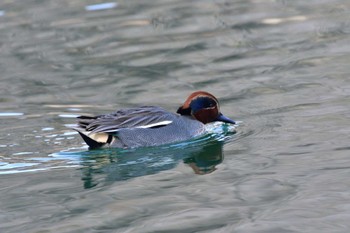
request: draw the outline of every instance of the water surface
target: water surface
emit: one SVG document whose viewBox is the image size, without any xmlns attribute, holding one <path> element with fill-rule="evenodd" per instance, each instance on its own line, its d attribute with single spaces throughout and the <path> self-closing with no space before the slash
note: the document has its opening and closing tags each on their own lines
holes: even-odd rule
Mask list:
<svg viewBox="0 0 350 233">
<path fill-rule="evenodd" d="M 349 83 L 350 39 L 349 2 L 344 0 L 320 1 L 148 1 L 120 1 L 102 5 L 95 1 L 14 1 L 0 3 L 0 163 L 0 232 L 7 232 L 280 232 L 347 232 L 350 227 L 350 168 L 349 149 L 350 87 Z M 175 112 L 190 92 L 204 90 L 213 93 L 221 101 L 221 111 L 230 118 L 241 121 L 236 134 L 222 140 L 170 148 L 151 148 L 120 153 L 112 150 L 89 151 L 78 135 L 67 127 L 79 114 L 102 114 L 124 107 L 143 105 L 158 105 Z"/>
</svg>

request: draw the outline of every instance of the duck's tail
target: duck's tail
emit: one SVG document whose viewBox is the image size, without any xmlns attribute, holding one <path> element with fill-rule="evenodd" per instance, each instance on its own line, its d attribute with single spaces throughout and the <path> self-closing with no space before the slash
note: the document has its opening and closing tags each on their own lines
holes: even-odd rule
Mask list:
<svg viewBox="0 0 350 233">
<path fill-rule="evenodd" d="M 69 127 L 71 128 L 78 132 L 85 142 L 89 147 L 91 149 L 101 148 L 104 147 L 112 142 L 113 138 L 113 136 L 106 133 L 93 133 L 85 130 L 85 129 L 78 126 L 73 126 Z"/>
<path fill-rule="evenodd" d="M 105 144 L 106 143 L 99 142 L 93 139 L 86 135 L 81 132 L 78 131 L 78 132 L 85 142 L 89 147 L 90 149 L 94 149 L 103 147 Z"/>
</svg>

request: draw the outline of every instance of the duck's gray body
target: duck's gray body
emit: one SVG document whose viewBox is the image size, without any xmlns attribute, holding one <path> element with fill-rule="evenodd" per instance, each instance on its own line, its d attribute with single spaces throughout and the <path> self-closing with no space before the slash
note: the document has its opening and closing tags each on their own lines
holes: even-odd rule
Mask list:
<svg viewBox="0 0 350 233">
<path fill-rule="evenodd" d="M 202 135 L 206 132 L 204 124 L 190 116 L 184 116 L 169 112 L 160 107 L 148 106 L 133 108 L 123 109 L 110 114 L 92 117 L 84 116 L 79 117 L 78 127 L 73 128 L 79 132 L 87 144 L 92 148 L 105 147 L 128 148 L 155 146 L 188 140 L 195 137 Z"/>
</svg>

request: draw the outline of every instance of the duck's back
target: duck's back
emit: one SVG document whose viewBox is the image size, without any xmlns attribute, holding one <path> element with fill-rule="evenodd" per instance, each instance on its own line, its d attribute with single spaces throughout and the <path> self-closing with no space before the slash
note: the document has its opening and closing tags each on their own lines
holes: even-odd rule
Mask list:
<svg viewBox="0 0 350 233">
<path fill-rule="evenodd" d="M 79 127 L 74 128 L 79 132 L 86 142 L 91 148 L 102 147 L 108 147 L 129 148 L 154 146 L 173 143 L 187 140 L 196 137 L 205 133 L 205 125 L 189 116 L 183 116 L 169 112 L 160 107 L 148 106 L 135 108 L 123 109 L 113 113 L 94 117 L 84 116 L 79 117 Z"/>
</svg>

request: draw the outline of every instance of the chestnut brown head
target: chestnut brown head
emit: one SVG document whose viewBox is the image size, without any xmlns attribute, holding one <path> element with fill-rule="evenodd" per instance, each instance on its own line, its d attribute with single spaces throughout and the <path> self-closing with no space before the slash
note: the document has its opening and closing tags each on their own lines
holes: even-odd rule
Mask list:
<svg viewBox="0 0 350 233">
<path fill-rule="evenodd" d="M 220 121 L 228 123 L 235 124 L 234 121 L 226 117 L 220 112 L 219 107 L 219 103 L 216 97 L 211 94 L 207 92 L 202 91 L 198 91 L 191 94 L 186 100 L 182 106 L 178 108 L 177 113 L 182 115 L 186 115 L 191 116 L 204 124 L 216 121 Z"/>
</svg>

